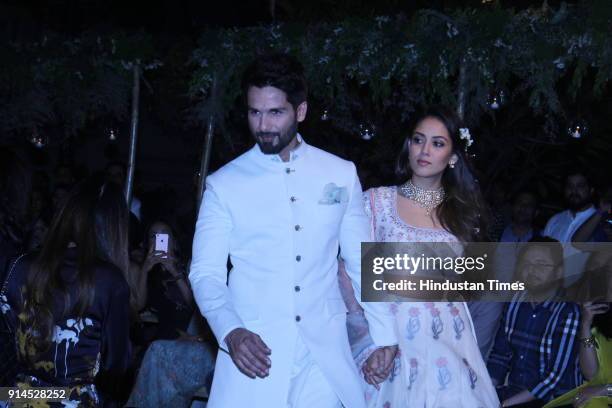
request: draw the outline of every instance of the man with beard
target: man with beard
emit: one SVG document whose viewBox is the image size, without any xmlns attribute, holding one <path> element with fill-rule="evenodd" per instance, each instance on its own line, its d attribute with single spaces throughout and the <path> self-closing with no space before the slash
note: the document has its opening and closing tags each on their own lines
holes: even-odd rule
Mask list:
<svg viewBox="0 0 612 408">
<path fill-rule="evenodd" d="M 554 215 L 548 222 L 542 235 L 554 238 L 561 242 L 571 242 L 572 236 L 576 231 L 595 211 L 592 201 L 593 190 L 585 174 L 580 171 L 575 171 L 567 175 L 564 193 L 568 209 Z"/>
<path fill-rule="evenodd" d="M 525 283 L 527 291 L 516 295 L 512 302 L 505 306 L 492 350 L 487 365 L 492 379 L 497 388 L 502 407 L 540 407 L 545 403 L 577 386 L 581 381 L 579 366 L 577 358 L 578 332 L 580 320 L 580 309 L 576 303 L 562 301 L 563 257 L 563 249 L 559 242 L 549 237 L 531 239 L 528 244 L 523 244 L 518 257 L 516 276 L 519 280 Z"/>
<path fill-rule="evenodd" d="M 278 54 L 259 57 L 244 72 L 242 88 L 246 96 L 248 125 L 257 145 L 209 176 L 196 227 L 190 276 L 195 298 L 220 345 L 208 408 L 242 407 L 262 408 L 277 407 L 365 407 L 364 396 L 349 346 L 346 328 L 346 309 L 340 293 L 337 277 L 337 256 L 339 248 L 356 291 L 360 294 L 360 243 L 370 240 L 369 222 L 363 208 L 361 187 L 353 164 L 307 144 L 297 131 L 298 123 L 306 119 L 306 84 L 301 64 L 290 56 Z M 380 347 L 372 357 L 379 363 L 377 374 L 383 379 L 388 375 L 397 348 L 391 311 L 382 304 L 363 304 L 368 319 L 373 340 Z M 232 265 L 228 280 L 226 265 L 228 254 Z"/>
<path fill-rule="evenodd" d="M 593 189 L 585 173 L 579 170 L 576 170 L 567 174 L 564 193 L 567 204 L 569 208 L 551 217 L 546 226 L 542 235 L 550 237 L 555 239 L 562 243 L 570 243 L 573 236 L 580 226 L 584 224 L 596 211 L 592 201 Z M 584 267 L 588 258 L 588 254 L 579 251 L 570 244 L 564 245 L 565 266 L 565 285 L 568 286 L 576 282 L 583 273 Z"/>
</svg>

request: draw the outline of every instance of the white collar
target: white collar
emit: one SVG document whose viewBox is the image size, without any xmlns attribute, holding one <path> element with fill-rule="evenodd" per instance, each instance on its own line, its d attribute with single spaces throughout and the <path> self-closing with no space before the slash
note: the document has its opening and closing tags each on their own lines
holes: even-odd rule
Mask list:
<svg viewBox="0 0 612 408">
<path fill-rule="evenodd" d="M 592 205 L 586 209 L 575 213 L 575 215 L 573 214 L 571 210 L 567 210 L 570 217 L 573 220 L 581 218 L 584 216 L 590 216 L 594 211 L 594 206 Z"/>
<path fill-rule="evenodd" d="M 297 132 L 296 136 L 298 144 L 290 153 L 289 162 L 294 161 L 303 156 L 306 150 L 307 143 L 303 139 L 301 135 Z M 258 144 L 256 144 L 255 149 L 259 154 L 261 156 L 273 162 L 284 163 L 280 155 L 276 154 L 264 154 L 261 150 Z"/>
</svg>

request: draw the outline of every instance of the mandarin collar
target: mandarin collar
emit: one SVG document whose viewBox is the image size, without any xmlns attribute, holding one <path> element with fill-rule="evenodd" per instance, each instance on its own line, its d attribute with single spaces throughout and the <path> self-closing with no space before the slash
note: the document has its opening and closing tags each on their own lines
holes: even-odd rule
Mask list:
<svg viewBox="0 0 612 408">
<path fill-rule="evenodd" d="M 290 152 L 289 162 L 283 162 L 279 154 L 264 154 L 257 143 L 253 149 L 257 158 L 264 160 L 274 163 L 286 163 L 293 162 L 304 156 L 307 149 L 307 144 L 299 133 L 297 133 L 296 137 L 299 143 L 297 147 Z"/>
</svg>

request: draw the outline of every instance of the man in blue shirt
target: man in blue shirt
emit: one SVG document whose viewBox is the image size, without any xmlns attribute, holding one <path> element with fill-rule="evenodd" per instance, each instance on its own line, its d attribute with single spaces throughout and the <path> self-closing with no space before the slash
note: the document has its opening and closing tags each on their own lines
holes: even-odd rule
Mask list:
<svg viewBox="0 0 612 408">
<path fill-rule="evenodd" d="M 520 253 L 517 271 L 521 280 L 525 282 L 529 292 L 517 295 L 511 303 L 505 306 L 493 348 L 488 361 L 488 370 L 496 387 L 503 407 L 538 407 L 558 396 L 574 388 L 582 382 L 577 356 L 577 336 L 580 320 L 579 306 L 573 303 L 561 301 L 563 274 L 563 249 L 559 242 L 550 238 L 533 239 Z"/>
</svg>

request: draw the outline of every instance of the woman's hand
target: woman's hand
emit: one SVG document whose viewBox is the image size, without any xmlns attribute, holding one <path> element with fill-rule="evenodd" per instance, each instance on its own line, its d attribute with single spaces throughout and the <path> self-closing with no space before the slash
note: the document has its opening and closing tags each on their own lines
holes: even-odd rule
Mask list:
<svg viewBox="0 0 612 408">
<path fill-rule="evenodd" d="M 141 269 L 145 272 L 149 272 L 156 264 L 160 264 L 165 265 L 166 258 L 162 258 L 166 253 L 162 251 L 156 251 L 152 248 L 150 248 L 146 256 Z"/>
<path fill-rule="evenodd" d="M 582 407 L 587 403 L 593 398 L 607 395 L 606 387 L 602 385 L 592 386 L 586 387 L 579 391 L 574 398 L 573 405 L 576 408 Z"/>
<path fill-rule="evenodd" d="M 602 303 L 586 302 L 581 305 L 581 325 L 583 330 L 590 332 L 593 321 L 595 315 L 606 313 L 610 306 L 606 303 Z"/>
</svg>

